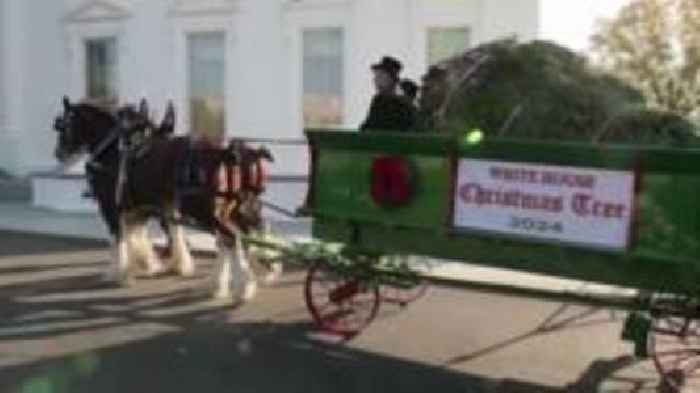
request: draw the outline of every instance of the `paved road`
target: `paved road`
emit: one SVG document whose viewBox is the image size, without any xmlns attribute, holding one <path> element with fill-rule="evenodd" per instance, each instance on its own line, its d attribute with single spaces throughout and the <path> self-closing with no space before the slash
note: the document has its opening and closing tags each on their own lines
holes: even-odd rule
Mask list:
<svg viewBox="0 0 700 393">
<path fill-rule="evenodd" d="M 302 273 L 289 273 L 274 287 L 262 288 L 256 300 L 240 307 L 209 301 L 202 290 L 211 261 L 202 258 L 198 277 L 184 281 L 173 277 L 139 281 L 130 289 L 101 288 L 96 277 L 108 257 L 103 243 L 0 232 L 0 392 L 26 393 L 125 392 L 135 393 L 224 392 L 486 392 L 522 393 L 657 392 L 657 377 L 650 362 L 638 362 L 629 356 L 630 348 L 619 340 L 622 315 L 607 310 L 437 288 L 406 309 L 384 306 L 377 321 L 362 335 L 345 345 L 313 332 L 301 295 Z"/>
</svg>

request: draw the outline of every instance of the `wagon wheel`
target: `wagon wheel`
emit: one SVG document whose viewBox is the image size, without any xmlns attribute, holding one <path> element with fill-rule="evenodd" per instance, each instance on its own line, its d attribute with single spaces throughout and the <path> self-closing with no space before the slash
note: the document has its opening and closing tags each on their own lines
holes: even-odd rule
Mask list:
<svg viewBox="0 0 700 393">
<path fill-rule="evenodd" d="M 377 286 L 357 278 L 343 276 L 325 267 L 322 261 L 313 265 L 308 273 L 305 285 L 305 298 L 307 306 L 315 322 L 322 330 L 349 338 L 358 334 L 375 318 L 379 307 L 379 291 Z"/>
<path fill-rule="evenodd" d="M 399 305 L 404 307 L 408 304 L 413 302 L 424 296 L 428 289 L 428 282 L 425 280 L 409 278 L 409 279 L 400 280 L 401 282 L 383 284 L 380 288 L 380 295 L 382 300 Z M 403 260 L 400 262 L 407 262 L 408 256 L 392 256 L 391 258 Z"/>
<path fill-rule="evenodd" d="M 687 308 L 688 303 L 677 300 L 666 300 L 655 305 L 655 309 L 658 314 L 654 317 L 652 329 L 649 339 L 650 350 L 655 366 L 661 377 L 666 388 L 673 392 L 700 391 L 700 323 L 697 319 L 684 316 L 672 316 L 671 312 L 677 313 Z"/>
<path fill-rule="evenodd" d="M 390 303 L 398 304 L 403 307 L 415 301 L 424 296 L 428 289 L 428 284 L 426 281 L 422 280 L 415 284 L 407 288 L 390 285 L 382 285 L 380 288 L 380 293 L 381 299 Z"/>
</svg>

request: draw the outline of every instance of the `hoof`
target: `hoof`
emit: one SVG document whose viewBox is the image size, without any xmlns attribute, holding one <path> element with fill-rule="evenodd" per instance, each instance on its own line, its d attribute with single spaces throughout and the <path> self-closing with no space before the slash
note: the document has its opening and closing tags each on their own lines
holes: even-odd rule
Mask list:
<svg viewBox="0 0 700 393">
<path fill-rule="evenodd" d="M 156 262 L 158 263 L 153 263 L 149 265 L 144 273 L 146 277 L 151 278 L 163 275 L 168 271 L 167 267 L 162 263 L 160 262 Z"/>
<path fill-rule="evenodd" d="M 212 296 L 213 299 L 220 300 L 230 300 L 232 297 L 231 291 L 227 288 L 217 288 L 211 292 Z"/>
<path fill-rule="evenodd" d="M 238 292 L 236 297 L 242 301 L 246 302 L 252 300 L 256 296 L 257 292 L 257 281 L 248 281 L 243 287 L 242 291 Z"/>
<path fill-rule="evenodd" d="M 195 268 L 194 263 L 190 260 L 186 260 L 188 261 L 181 262 L 176 265 L 176 269 L 175 269 L 178 275 L 184 278 L 190 278 L 194 276 L 195 274 Z"/>
<path fill-rule="evenodd" d="M 190 278 L 194 277 L 195 273 L 194 268 L 183 269 L 179 268 L 181 269 L 177 269 L 177 272 L 180 277 L 186 278 Z"/>
</svg>

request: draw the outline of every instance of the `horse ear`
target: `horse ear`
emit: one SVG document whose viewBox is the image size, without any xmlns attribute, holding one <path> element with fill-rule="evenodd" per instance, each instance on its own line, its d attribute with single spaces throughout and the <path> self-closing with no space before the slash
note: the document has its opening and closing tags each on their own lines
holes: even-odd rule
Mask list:
<svg viewBox="0 0 700 393">
<path fill-rule="evenodd" d="M 176 118 L 175 110 L 172 101 L 169 101 L 166 110 L 165 114 L 160 126 L 160 132 L 167 134 L 172 133 L 174 130 Z"/>
<path fill-rule="evenodd" d="M 64 95 L 62 101 L 64 109 L 64 111 L 68 112 L 69 111 L 71 106 L 69 98 L 67 95 Z"/>
<path fill-rule="evenodd" d="M 145 98 L 142 98 L 139 105 L 139 113 L 145 118 L 147 118 L 149 113 L 149 109 L 148 104 Z"/>
</svg>

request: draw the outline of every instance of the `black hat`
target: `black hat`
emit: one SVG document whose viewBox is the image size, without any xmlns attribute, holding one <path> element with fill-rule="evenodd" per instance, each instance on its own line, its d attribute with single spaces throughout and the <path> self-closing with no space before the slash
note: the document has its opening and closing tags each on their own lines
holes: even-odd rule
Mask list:
<svg viewBox="0 0 700 393">
<path fill-rule="evenodd" d="M 390 56 L 384 56 L 379 63 L 373 64 L 371 67 L 372 70 L 382 70 L 388 73 L 397 79 L 403 67 L 401 62 L 394 58 Z"/>
<path fill-rule="evenodd" d="M 413 81 L 409 79 L 405 79 L 401 81 L 399 85 L 404 94 L 409 97 L 414 98 L 416 97 L 419 89 L 418 85 Z"/>
</svg>

